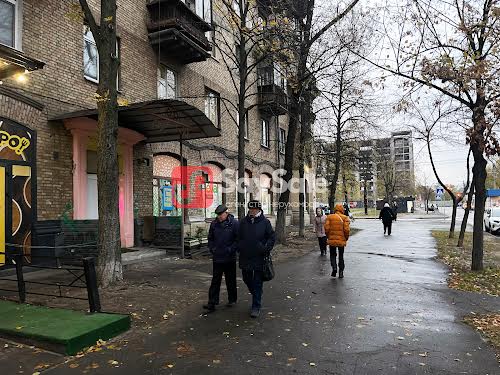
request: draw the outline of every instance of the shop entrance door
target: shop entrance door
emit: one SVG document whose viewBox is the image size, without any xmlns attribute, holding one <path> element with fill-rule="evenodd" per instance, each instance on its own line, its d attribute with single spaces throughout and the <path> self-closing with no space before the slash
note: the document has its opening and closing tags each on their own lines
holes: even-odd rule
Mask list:
<svg viewBox="0 0 500 375">
<path fill-rule="evenodd" d="M 26 165 L 6 164 L 0 162 L 0 267 L 10 263 L 10 260 L 6 259 L 6 255 L 23 254 L 26 262 L 31 262 L 31 243 L 33 219 L 32 196 L 32 172 L 31 167 Z"/>
</svg>

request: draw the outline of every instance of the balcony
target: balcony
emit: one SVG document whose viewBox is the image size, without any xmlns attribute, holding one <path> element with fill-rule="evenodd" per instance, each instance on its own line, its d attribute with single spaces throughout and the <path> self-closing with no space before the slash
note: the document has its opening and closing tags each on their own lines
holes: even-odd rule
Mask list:
<svg viewBox="0 0 500 375">
<path fill-rule="evenodd" d="M 276 116 L 283 115 L 288 112 L 288 98 L 286 90 L 286 80 L 276 68 L 274 64 L 271 64 L 258 68 L 258 104 L 261 111 L 267 115 Z"/>
<path fill-rule="evenodd" d="M 179 0 L 150 0 L 147 5 L 150 15 L 150 19 L 147 25 L 150 42 L 160 55 L 164 55 L 174 59 L 184 64 L 195 62 L 205 61 L 210 55 L 212 47 L 205 33 L 212 30 L 211 25 L 197 14 L 183 2 Z"/>
</svg>

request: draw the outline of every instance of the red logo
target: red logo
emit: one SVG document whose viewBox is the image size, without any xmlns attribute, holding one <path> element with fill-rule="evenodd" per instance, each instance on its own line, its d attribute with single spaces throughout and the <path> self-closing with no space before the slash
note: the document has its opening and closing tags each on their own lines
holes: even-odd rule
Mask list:
<svg viewBox="0 0 500 375">
<path fill-rule="evenodd" d="M 178 192 L 173 195 L 173 205 L 177 208 L 197 209 L 210 207 L 214 201 L 212 190 L 213 175 L 211 169 L 206 166 L 177 166 L 172 171 L 172 186 L 179 186 L 179 188 L 173 190 Z"/>
</svg>

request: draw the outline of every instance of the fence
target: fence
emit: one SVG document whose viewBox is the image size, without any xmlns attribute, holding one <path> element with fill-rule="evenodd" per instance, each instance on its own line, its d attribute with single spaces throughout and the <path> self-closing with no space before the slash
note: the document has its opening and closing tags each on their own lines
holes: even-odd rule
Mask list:
<svg viewBox="0 0 500 375">
<path fill-rule="evenodd" d="M 6 261 L 10 259 L 15 266 L 16 274 L 16 278 L 0 278 L 0 281 L 17 282 L 17 289 L 10 289 L 0 288 L 0 291 L 4 291 L 18 293 L 20 303 L 26 303 L 26 295 L 30 294 L 34 295 L 81 300 L 88 300 L 90 313 L 101 312 L 101 307 L 97 281 L 94 257 L 84 257 L 75 262 L 75 258 L 71 258 L 75 265 L 69 266 L 49 266 L 24 263 L 24 254 L 9 255 L 0 251 L 0 254 L 6 255 Z M 35 281 L 25 281 L 25 268 L 56 270 L 68 272 L 72 279 L 65 283 L 57 282 Z M 38 292 L 27 290 L 26 286 L 31 284 L 36 285 L 57 287 L 58 294 L 54 294 Z M 62 292 L 64 288 L 87 289 L 87 298 L 64 295 Z M 49 258 L 59 265 L 62 257 L 44 256 L 44 258 Z M 81 266 L 77 265 L 81 261 Z"/>
</svg>

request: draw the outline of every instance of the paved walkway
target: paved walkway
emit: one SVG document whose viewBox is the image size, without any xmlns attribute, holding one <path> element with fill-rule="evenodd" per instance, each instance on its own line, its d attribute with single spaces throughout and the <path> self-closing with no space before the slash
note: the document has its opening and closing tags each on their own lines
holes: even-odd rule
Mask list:
<svg viewBox="0 0 500 375">
<path fill-rule="evenodd" d="M 435 252 L 430 229 L 442 224 L 429 220 L 400 220 L 394 225 L 394 236 L 384 238 L 379 221 L 358 221 L 355 225 L 364 227 L 360 233 L 352 237 L 346 252 L 346 278 L 331 279 L 329 261 L 315 253 L 278 266 L 276 279 L 265 285 L 263 314 L 259 320 L 248 319 L 248 296 L 240 283 L 240 302 L 236 308 L 223 308 L 207 316 L 201 315 L 198 306 L 177 317 L 151 334 L 127 335 L 118 350 L 106 350 L 88 355 L 75 361 L 47 371 L 48 374 L 94 373 L 99 374 L 196 374 L 342 374 L 498 374 L 500 370 L 493 352 L 477 333 L 461 322 L 461 317 L 470 311 L 483 312 L 493 307 L 500 311 L 499 299 L 484 298 L 477 295 L 450 291 L 446 285 L 447 269 L 433 259 Z"/>
</svg>

